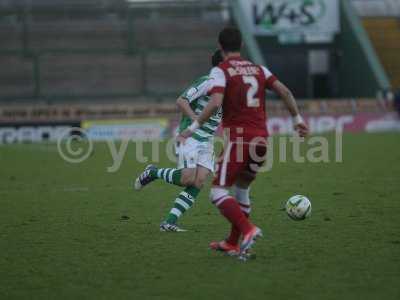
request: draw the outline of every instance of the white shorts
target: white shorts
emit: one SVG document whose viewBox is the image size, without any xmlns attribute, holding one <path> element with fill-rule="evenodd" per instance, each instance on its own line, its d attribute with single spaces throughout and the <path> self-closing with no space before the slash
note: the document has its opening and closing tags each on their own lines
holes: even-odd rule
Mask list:
<svg viewBox="0 0 400 300">
<path fill-rule="evenodd" d="M 201 142 L 196 140 L 192 138 L 188 138 L 183 145 L 176 148 L 178 156 L 178 169 L 189 168 L 195 168 L 199 165 L 213 172 L 214 172 L 214 164 L 215 164 L 213 144 L 212 142 Z"/>
</svg>

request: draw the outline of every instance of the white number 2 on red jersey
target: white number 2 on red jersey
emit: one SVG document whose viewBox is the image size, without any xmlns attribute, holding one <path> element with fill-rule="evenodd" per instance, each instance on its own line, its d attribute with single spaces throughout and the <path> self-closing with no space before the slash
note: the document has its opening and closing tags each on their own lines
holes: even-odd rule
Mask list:
<svg viewBox="0 0 400 300">
<path fill-rule="evenodd" d="M 247 92 L 247 106 L 250 107 L 259 107 L 260 105 L 260 99 L 255 97 L 258 91 L 259 87 L 258 81 L 257 81 L 256 77 L 252 76 L 243 76 L 242 75 L 243 81 L 245 84 L 249 84 L 250 86 Z"/>
</svg>

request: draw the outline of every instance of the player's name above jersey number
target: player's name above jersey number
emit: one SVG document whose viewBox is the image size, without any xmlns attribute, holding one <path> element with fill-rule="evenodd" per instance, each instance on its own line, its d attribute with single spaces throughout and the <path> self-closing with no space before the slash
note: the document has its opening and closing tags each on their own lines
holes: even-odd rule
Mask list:
<svg viewBox="0 0 400 300">
<path fill-rule="evenodd" d="M 236 67 L 229 67 L 227 70 L 227 71 L 231 77 L 236 76 L 245 75 L 243 76 L 255 75 L 259 75 L 260 73 L 260 68 L 256 66 L 244 66 L 242 67 L 238 66 Z"/>
</svg>

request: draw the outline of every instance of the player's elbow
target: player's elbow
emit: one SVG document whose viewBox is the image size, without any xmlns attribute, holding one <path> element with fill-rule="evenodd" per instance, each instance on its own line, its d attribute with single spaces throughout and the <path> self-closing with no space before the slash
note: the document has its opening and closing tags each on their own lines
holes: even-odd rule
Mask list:
<svg viewBox="0 0 400 300">
<path fill-rule="evenodd" d="M 292 93 L 287 86 L 285 86 L 282 82 L 278 81 L 276 81 L 273 86 L 273 89 L 281 98 L 286 99 L 293 97 L 293 95 Z"/>
<path fill-rule="evenodd" d="M 215 94 L 217 95 L 213 95 L 211 102 L 210 100 L 213 110 L 215 110 L 222 106 L 223 102 L 223 95 L 221 94 Z"/>
<path fill-rule="evenodd" d="M 219 100 L 215 103 L 215 108 L 216 110 L 220 108 L 222 105 L 222 100 L 223 99 Z"/>
<path fill-rule="evenodd" d="M 284 97 L 287 98 L 292 98 L 294 97 L 292 92 L 287 88 L 286 88 L 284 92 Z"/>
<path fill-rule="evenodd" d="M 184 98 L 183 100 L 180 96 L 176 101 L 176 104 L 179 109 L 182 105 L 184 100 Z"/>
<path fill-rule="evenodd" d="M 279 87 L 277 91 L 280 97 L 284 99 L 290 98 L 292 95 L 291 91 L 286 87 L 286 86 L 283 85 L 279 86 Z"/>
<path fill-rule="evenodd" d="M 214 100 L 215 105 L 218 109 L 223 103 L 223 95 L 221 94 L 222 95 L 218 95 Z"/>
</svg>

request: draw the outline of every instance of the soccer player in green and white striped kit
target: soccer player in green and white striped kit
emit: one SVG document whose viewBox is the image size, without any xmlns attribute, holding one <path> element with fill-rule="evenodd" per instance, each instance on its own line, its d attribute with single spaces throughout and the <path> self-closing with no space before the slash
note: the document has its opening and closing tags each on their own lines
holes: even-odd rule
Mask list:
<svg viewBox="0 0 400 300">
<path fill-rule="evenodd" d="M 176 198 L 173 207 L 166 218 L 160 225 L 160 230 L 173 232 L 186 231 L 178 227 L 177 221 L 194 203 L 205 181 L 210 173 L 214 171 L 214 162 L 213 137 L 221 121 L 222 115 L 222 107 L 199 128 L 195 130 L 192 136 L 183 143 L 177 143 L 178 163 L 177 168 L 158 168 L 153 165 L 149 165 L 135 181 L 134 186 L 136 190 L 141 190 L 144 186 L 157 179 L 161 179 L 168 183 L 184 187 L 184 189 Z M 208 93 L 210 85 L 210 76 L 203 76 L 196 80 L 192 84 L 177 100 L 177 104 L 183 115 L 178 128 L 179 133 L 190 127 L 192 123 L 202 111 L 209 101 Z M 223 59 L 221 51 L 217 50 L 212 57 L 212 65 L 217 66 Z"/>
</svg>

